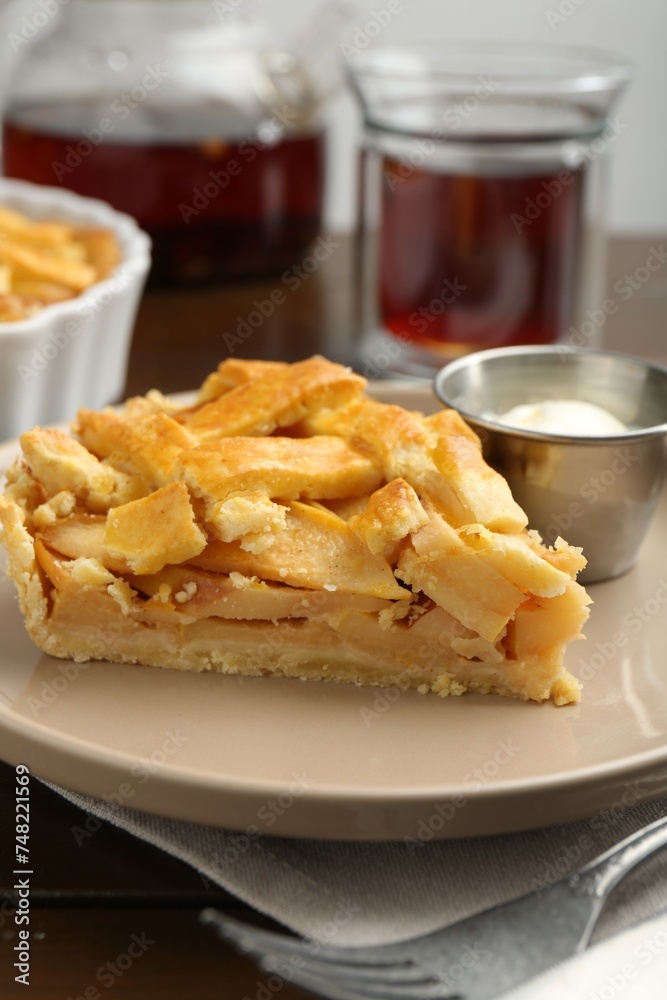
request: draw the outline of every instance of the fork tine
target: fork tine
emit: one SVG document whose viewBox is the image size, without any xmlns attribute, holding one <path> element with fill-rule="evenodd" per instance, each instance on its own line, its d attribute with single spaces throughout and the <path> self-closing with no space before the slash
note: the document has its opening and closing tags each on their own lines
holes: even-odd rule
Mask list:
<svg viewBox="0 0 667 1000">
<path fill-rule="evenodd" d="M 200 917 L 202 922 L 214 925 L 221 936 L 235 944 L 239 949 L 245 953 L 260 957 L 267 953 L 274 955 L 278 959 L 293 955 L 307 954 L 311 946 L 306 942 L 278 933 L 251 926 L 217 911 L 210 909 L 203 911 Z"/>
<path fill-rule="evenodd" d="M 302 963 L 300 968 L 315 976 L 332 977 L 366 983 L 417 983 L 425 981 L 425 972 L 410 962 L 397 961 L 380 965 L 366 965 L 337 961 L 333 959 L 320 960 L 318 955 L 314 952 L 299 954 Z M 262 964 L 269 972 L 269 962 L 264 960 Z"/>
<path fill-rule="evenodd" d="M 411 984 L 403 988 L 401 993 L 397 992 L 386 986 L 379 986 L 377 992 L 370 993 L 366 992 L 364 987 L 353 986 L 331 979 L 310 975 L 302 970 L 297 969 L 291 979 L 292 983 L 332 1000 L 374 1000 L 378 998 L 385 1000 L 464 1000 L 460 995 L 448 992 L 442 984 L 432 987 L 425 985 L 423 989 L 419 989 L 419 984 Z"/>
<path fill-rule="evenodd" d="M 370 967 L 405 968 L 408 964 L 408 960 L 403 960 L 391 954 L 392 948 L 385 946 L 366 948 L 336 947 L 318 943 L 255 927 L 210 908 L 203 911 L 200 918 L 204 922 L 214 925 L 223 937 L 231 941 L 244 952 L 259 956 L 268 953 L 280 958 L 286 956 L 298 956 L 324 962 L 330 961 L 339 965 L 341 961 L 352 966 Z"/>
<path fill-rule="evenodd" d="M 328 983 L 318 978 L 309 976 L 304 974 L 296 973 L 291 982 L 296 985 L 331 1000 L 365 1000 L 365 998 L 357 992 L 352 989 L 332 983 Z"/>
<path fill-rule="evenodd" d="M 222 936 L 236 945 L 241 951 L 254 957 L 265 971 L 275 972 L 279 963 L 287 959 L 300 959 L 301 965 L 294 967 L 292 979 L 308 988 L 332 990 L 344 1000 L 348 997 L 369 1000 L 376 997 L 385 1000 L 416 1000 L 421 997 L 438 1000 L 452 996 L 445 987 L 416 967 L 407 957 L 403 960 L 392 958 L 389 946 L 370 949 L 337 948 L 326 946 L 255 927 L 211 909 L 202 912 L 201 918 L 203 922 L 214 924 Z M 373 953 L 378 953 L 384 961 L 381 965 Z M 341 963 L 342 955 L 348 960 Z M 330 991 L 327 996 L 335 996 Z"/>
<path fill-rule="evenodd" d="M 354 996 L 356 1000 L 456 1000 L 445 985 L 434 980 L 423 978 L 419 981 L 402 984 L 380 983 L 357 983 L 331 976 L 310 975 L 306 969 L 298 969 L 291 981 L 315 990 L 315 983 L 320 991 L 339 990 Z"/>
</svg>

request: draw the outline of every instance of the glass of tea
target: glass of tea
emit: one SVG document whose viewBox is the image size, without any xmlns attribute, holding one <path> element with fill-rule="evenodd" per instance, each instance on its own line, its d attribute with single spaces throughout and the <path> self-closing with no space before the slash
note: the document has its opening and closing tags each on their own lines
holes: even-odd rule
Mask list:
<svg viewBox="0 0 667 1000">
<path fill-rule="evenodd" d="M 16 46 L 18 66 L 10 81 L 3 116 L 3 168 L 6 176 L 72 189 L 83 195 L 97 197 L 134 216 L 153 239 L 153 283 L 184 283 L 245 278 L 279 271 L 299 260 L 320 229 L 325 182 L 325 124 L 322 112 L 338 54 L 326 15 L 306 27 L 304 37 L 281 38 L 268 19 L 268 5 L 235 0 L 68 0 L 23 16 L 6 14 L 3 27 Z"/>
<path fill-rule="evenodd" d="M 576 341 L 572 346 L 592 346 L 576 324 L 588 305 L 600 306 L 603 257 L 604 164 L 607 152 L 626 127 L 618 118 L 609 118 L 613 104 L 629 78 L 627 65 L 610 55 L 578 48 L 497 43 L 453 43 L 348 49 L 349 74 L 364 113 L 364 137 L 360 160 L 359 209 L 359 362 L 367 375 L 403 374 L 429 377 L 450 359 L 475 350 L 501 346 Z"/>
</svg>

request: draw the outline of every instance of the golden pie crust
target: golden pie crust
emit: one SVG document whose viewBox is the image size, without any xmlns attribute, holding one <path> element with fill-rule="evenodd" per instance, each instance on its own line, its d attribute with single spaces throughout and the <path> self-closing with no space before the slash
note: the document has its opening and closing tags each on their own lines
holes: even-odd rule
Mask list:
<svg viewBox="0 0 667 1000">
<path fill-rule="evenodd" d="M 179 408 L 157 391 L 128 401 L 121 410 L 80 411 L 71 432 L 37 428 L 21 436 L 22 456 L 9 471 L 0 507 L 0 526 L 29 635 L 45 653 L 78 661 L 97 659 L 242 675 L 274 675 L 416 689 L 446 695 L 471 691 L 562 704 L 579 701 L 580 685 L 562 665 L 567 643 L 580 638 L 590 599 L 575 578 L 586 562 L 580 552 L 559 538 L 552 549 L 545 547 L 512 497 L 507 482 L 484 462 L 479 440 L 454 410 L 443 410 L 430 417 L 369 399 L 361 376 L 317 356 L 295 364 L 227 359 L 204 383 L 193 405 Z"/>
</svg>

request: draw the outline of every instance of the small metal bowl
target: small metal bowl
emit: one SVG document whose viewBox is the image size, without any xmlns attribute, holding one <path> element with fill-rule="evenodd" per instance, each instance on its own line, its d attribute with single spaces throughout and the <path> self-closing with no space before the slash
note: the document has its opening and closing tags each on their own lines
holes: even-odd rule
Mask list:
<svg viewBox="0 0 667 1000">
<path fill-rule="evenodd" d="M 529 526 L 538 530 L 548 545 L 559 536 L 582 548 L 589 563 L 580 578 L 586 584 L 619 576 L 633 566 L 661 492 L 667 468 L 667 369 L 635 357 L 606 351 L 552 347 L 513 347 L 470 354 L 447 365 L 435 378 L 435 392 L 445 405 L 455 408 L 481 437 L 486 460 L 508 480 L 514 496 L 529 516 Z M 514 428 L 496 421 L 493 415 L 505 413 L 515 406 L 558 399 L 581 400 L 603 407 L 630 428 L 625 434 L 600 437 L 583 437 Z"/>
</svg>

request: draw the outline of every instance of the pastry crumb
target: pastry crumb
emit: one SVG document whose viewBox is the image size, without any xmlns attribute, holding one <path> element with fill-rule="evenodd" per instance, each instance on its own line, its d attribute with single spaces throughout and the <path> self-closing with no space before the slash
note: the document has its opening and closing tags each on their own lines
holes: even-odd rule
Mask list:
<svg viewBox="0 0 667 1000">
<path fill-rule="evenodd" d="M 248 534 L 243 537 L 240 542 L 241 549 L 255 555 L 257 555 L 265 551 L 274 544 L 274 536 L 270 529 L 268 528 L 261 532 Z"/>
<path fill-rule="evenodd" d="M 72 512 L 76 504 L 76 498 L 73 492 L 64 490 L 59 492 L 48 501 L 42 504 L 35 510 L 33 515 L 35 527 L 39 530 L 43 530 L 54 523 L 59 519 L 69 516 Z"/>
<path fill-rule="evenodd" d="M 175 601 L 181 604 L 185 603 L 193 598 L 197 592 L 197 584 L 193 581 L 189 581 L 183 585 L 183 589 L 177 592 L 174 596 Z"/>
<path fill-rule="evenodd" d="M 115 581 L 107 587 L 107 592 L 116 602 L 120 607 L 124 615 L 130 615 L 132 608 L 132 600 L 136 595 L 136 591 L 134 591 L 126 581 L 119 579 L 115 579 Z"/>
<path fill-rule="evenodd" d="M 258 578 L 254 576 L 249 577 L 239 572 L 233 572 L 229 573 L 229 579 L 235 590 L 245 590 L 252 586 L 252 584 L 256 582 Z"/>
<path fill-rule="evenodd" d="M 73 561 L 71 570 L 72 578 L 86 589 L 103 587 L 107 587 L 115 582 L 116 578 L 104 565 L 101 561 L 95 558 L 88 558 L 80 557 Z"/>
</svg>

